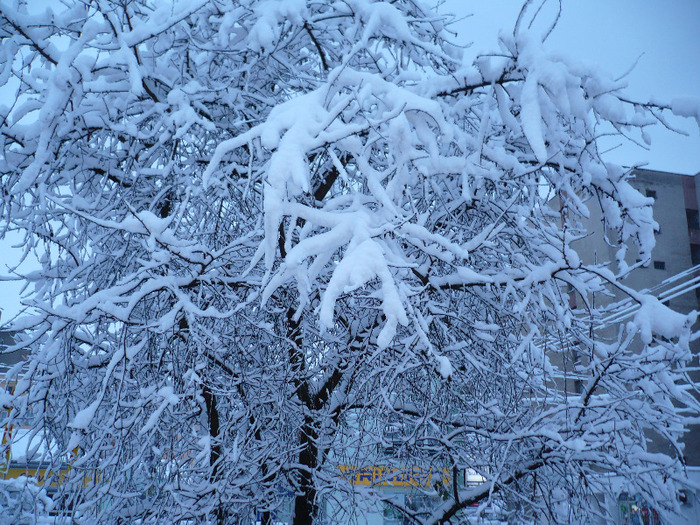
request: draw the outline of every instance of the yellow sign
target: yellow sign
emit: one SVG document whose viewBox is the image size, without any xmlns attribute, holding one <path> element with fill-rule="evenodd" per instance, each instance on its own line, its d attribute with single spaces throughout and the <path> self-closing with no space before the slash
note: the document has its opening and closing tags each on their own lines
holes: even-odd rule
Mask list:
<svg viewBox="0 0 700 525">
<path fill-rule="evenodd" d="M 53 472 L 44 467 L 34 464 L 18 462 L 0 471 L 0 479 L 14 479 L 23 476 L 36 478 L 38 485 L 44 485 L 47 480 L 51 479 L 50 487 L 55 487 L 65 483 L 68 474 L 73 468 L 69 465 L 65 465 L 58 470 Z M 93 478 L 90 473 L 87 472 L 83 474 L 82 486 L 86 488 Z M 96 477 L 98 481 L 102 478 L 99 472 Z"/>
<path fill-rule="evenodd" d="M 358 467 L 346 465 L 340 465 L 339 470 L 350 483 L 354 485 L 407 487 L 430 487 L 437 483 L 446 486 L 450 485 L 450 474 L 448 469 L 423 469 L 419 467 L 412 467 L 400 468 L 384 466 L 372 466 Z"/>
</svg>

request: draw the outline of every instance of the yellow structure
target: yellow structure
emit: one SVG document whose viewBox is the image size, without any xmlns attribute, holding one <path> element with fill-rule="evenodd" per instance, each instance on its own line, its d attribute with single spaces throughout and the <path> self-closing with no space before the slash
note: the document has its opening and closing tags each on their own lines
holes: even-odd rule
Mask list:
<svg viewBox="0 0 700 525">
<path fill-rule="evenodd" d="M 369 466 L 361 467 L 342 465 L 338 467 L 342 474 L 352 485 L 402 487 L 431 487 L 437 483 L 443 486 L 449 486 L 451 481 L 449 469 L 424 469 L 417 467 L 409 467 L 403 468 L 383 466 Z"/>
</svg>

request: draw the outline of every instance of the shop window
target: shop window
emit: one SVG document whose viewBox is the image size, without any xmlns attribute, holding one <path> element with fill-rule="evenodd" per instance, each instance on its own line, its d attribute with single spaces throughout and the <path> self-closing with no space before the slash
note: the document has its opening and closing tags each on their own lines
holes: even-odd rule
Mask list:
<svg viewBox="0 0 700 525">
<path fill-rule="evenodd" d="M 398 507 L 402 505 L 412 516 L 422 518 L 428 518 L 441 501 L 439 497 L 420 494 L 409 494 L 405 495 L 398 495 L 392 498 L 394 505 L 390 503 L 386 502 L 383 509 L 383 525 L 407 525 L 415 523 L 415 520 L 401 512 Z"/>
<path fill-rule="evenodd" d="M 621 493 L 618 499 L 618 506 L 620 521 L 618 522 L 622 525 L 661 525 L 661 521 L 656 510 L 650 507 L 640 495 L 631 496 L 627 493 Z"/>
</svg>

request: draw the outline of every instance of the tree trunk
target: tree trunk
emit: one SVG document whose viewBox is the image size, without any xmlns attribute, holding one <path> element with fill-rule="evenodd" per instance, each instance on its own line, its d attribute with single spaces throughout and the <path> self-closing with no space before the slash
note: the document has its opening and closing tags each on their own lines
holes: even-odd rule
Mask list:
<svg viewBox="0 0 700 525">
<path fill-rule="evenodd" d="M 210 462 L 211 469 L 210 480 L 213 483 L 219 480 L 219 459 L 221 455 L 221 446 L 218 438 L 220 426 L 218 409 L 216 403 L 216 397 L 207 385 L 204 385 L 202 389 L 202 395 L 205 400 L 211 445 Z M 216 511 L 216 517 L 218 525 L 224 525 L 226 521 L 226 513 L 220 502 Z"/>
<path fill-rule="evenodd" d="M 313 473 L 317 466 L 317 454 L 318 452 L 316 443 L 317 433 L 313 424 L 313 418 L 309 416 L 305 416 L 304 424 L 299 435 L 299 440 L 302 448 L 299 454 L 299 463 L 302 467 L 299 472 L 299 488 L 302 493 L 295 497 L 294 514 L 293 525 L 311 525 L 318 514 L 317 493 L 313 478 Z"/>
</svg>

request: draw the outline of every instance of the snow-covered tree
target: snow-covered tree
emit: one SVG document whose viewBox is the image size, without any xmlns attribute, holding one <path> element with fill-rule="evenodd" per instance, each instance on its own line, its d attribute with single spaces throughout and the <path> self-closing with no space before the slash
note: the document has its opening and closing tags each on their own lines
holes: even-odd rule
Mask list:
<svg viewBox="0 0 700 525">
<path fill-rule="evenodd" d="M 6 3 L 0 7 L 0 83 L 14 94 L 0 111 L 2 231 L 24 233 L 26 254 L 35 254 L 43 269 L 28 275 L 30 313 L 14 322 L 32 358 L 8 374 L 15 391 L 2 397 L 6 425 L 31 418 L 32 452 L 48 466 L 68 514 L 82 521 L 160 523 L 169 522 L 268 523 L 287 506 L 295 524 L 337 522 L 340 514 L 386 498 L 379 486 L 358 487 L 349 482 L 353 467 L 382 464 L 440 472 L 445 481 L 416 488 L 440 499 L 427 515 L 386 500 L 415 523 L 454 523 L 474 504 L 517 511 L 520 521 L 585 523 L 605 511 L 595 501 L 610 490 L 610 474 L 621 476 L 661 512 L 674 510 L 676 482 L 683 480 L 681 435 L 698 407 L 686 370 L 691 357 L 688 342 L 695 315 L 682 316 L 620 282 L 628 270 L 621 248 L 617 267 L 585 264 L 575 250 L 592 208 L 601 209 L 613 243 L 635 244 L 646 260 L 654 243 L 651 203 L 630 186 L 628 172 L 602 161 L 596 139 L 610 132 L 635 137 L 671 110 L 700 118 L 698 107 L 686 101 L 667 106 L 630 101 L 619 81 L 547 50 L 545 36 L 530 31 L 528 2 L 512 34 L 501 36 L 500 49 L 469 62 L 451 41 L 446 19 L 418 0 L 207 0 L 174 2 L 89 0 L 31 15 Z M 614 340 L 602 340 L 593 330 L 602 312 L 592 299 L 613 289 L 627 293 L 641 308 Z M 477 485 L 459 483 L 466 469 L 477 474 Z M 651 453 L 646 443 L 652 435 L 666 453 Z M 397 430 L 389 444 L 385 429 Z"/>
</svg>

